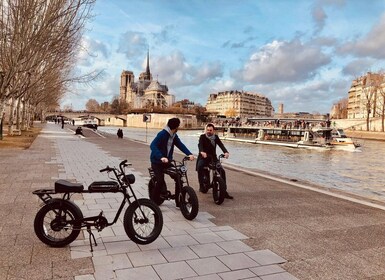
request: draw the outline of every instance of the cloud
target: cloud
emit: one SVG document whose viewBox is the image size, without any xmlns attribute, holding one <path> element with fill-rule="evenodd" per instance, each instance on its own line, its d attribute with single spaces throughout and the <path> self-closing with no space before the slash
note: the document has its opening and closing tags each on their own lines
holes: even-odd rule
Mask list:
<svg viewBox="0 0 385 280">
<path fill-rule="evenodd" d="M 245 64 L 243 69 L 233 72 L 232 75 L 235 79 L 241 79 L 246 82 L 263 84 L 268 83 L 295 82 L 312 78 L 316 75 L 318 69 L 331 61 L 330 57 L 322 52 L 321 47 L 313 46 L 310 44 L 303 44 L 300 40 L 296 38 L 289 42 L 285 41 L 274 41 L 264 46 L 258 51 L 251 55 L 250 59 Z"/>
<path fill-rule="evenodd" d="M 221 62 L 204 62 L 200 64 L 194 65 L 187 62 L 183 54 L 179 51 L 174 51 L 174 52 L 166 56 L 159 57 L 152 60 L 151 65 L 151 71 L 155 79 L 155 75 L 159 75 L 159 80 L 164 81 L 171 87 L 181 87 L 193 85 L 200 85 L 200 84 L 222 76 L 223 75 Z"/>
<path fill-rule="evenodd" d="M 222 44 L 222 47 L 225 48 L 229 48 L 233 49 L 240 48 L 245 48 L 247 47 L 247 43 L 252 42 L 258 38 L 255 36 L 251 36 L 239 42 L 231 42 L 231 40 L 228 40 Z"/>
<path fill-rule="evenodd" d="M 358 59 L 356 60 L 350 61 L 348 64 L 343 67 L 342 72 L 344 75 L 348 75 L 351 77 L 355 77 L 353 78 L 360 76 L 366 72 L 368 72 L 373 64 L 374 64 L 374 61 L 371 59 Z"/>
<path fill-rule="evenodd" d="M 77 60 L 81 66 L 88 66 L 92 65 L 95 59 L 99 59 L 104 58 L 106 59 L 110 57 L 110 52 L 109 54 L 108 48 L 106 44 L 98 40 L 93 39 L 89 37 L 86 36 L 82 38 L 81 46 L 77 55 Z"/>
<path fill-rule="evenodd" d="M 137 62 L 138 59 L 142 59 L 145 54 L 146 53 L 149 46 L 148 41 L 143 33 L 130 31 L 127 31 L 120 36 L 117 52 L 122 53 L 125 55 L 128 60 Z"/>
<path fill-rule="evenodd" d="M 385 59 L 385 14 L 383 14 L 379 22 L 375 25 L 373 27 L 366 35 L 359 38 L 355 41 L 351 41 L 344 44 L 338 49 L 338 53 L 347 55 L 352 54 L 358 57 L 370 57 L 380 59 Z"/>
<path fill-rule="evenodd" d="M 159 31 L 161 32 L 153 33 L 152 34 L 154 41 L 154 45 L 156 46 L 160 44 L 170 44 L 172 45 L 177 43 L 176 36 L 174 33 L 175 27 L 174 25 L 166 25 Z"/>
<path fill-rule="evenodd" d="M 315 27 L 314 34 L 318 34 L 319 33 L 323 30 L 327 16 L 322 6 L 318 5 L 317 5 L 313 7 L 312 12 L 312 16 L 314 20 L 315 24 Z"/>
</svg>

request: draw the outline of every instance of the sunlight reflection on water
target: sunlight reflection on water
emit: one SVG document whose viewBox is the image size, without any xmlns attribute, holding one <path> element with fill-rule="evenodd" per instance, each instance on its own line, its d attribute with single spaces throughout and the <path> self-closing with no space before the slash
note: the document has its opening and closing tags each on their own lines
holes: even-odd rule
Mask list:
<svg viewBox="0 0 385 280">
<path fill-rule="evenodd" d="M 231 164 L 277 175 L 290 179 L 294 179 L 302 181 L 306 181 L 323 186 L 350 192 L 362 196 L 378 200 L 385 202 L 385 169 L 383 165 L 383 156 L 385 153 L 385 142 L 368 140 L 359 140 L 362 146 L 362 151 L 357 152 L 339 151 L 322 151 L 290 148 L 242 143 L 228 141 L 224 142 L 230 153 L 230 157 L 226 162 Z M 179 131 L 178 134 L 182 141 L 195 155 L 199 151 L 197 146 L 199 135 L 202 131 Z M 142 141 L 146 141 L 146 130 L 137 128 L 123 128 L 124 132 L 124 137 Z M 159 130 L 147 129 L 147 141 L 149 144 Z M 100 127 L 99 130 L 116 135 L 117 128 L 113 127 Z"/>
</svg>

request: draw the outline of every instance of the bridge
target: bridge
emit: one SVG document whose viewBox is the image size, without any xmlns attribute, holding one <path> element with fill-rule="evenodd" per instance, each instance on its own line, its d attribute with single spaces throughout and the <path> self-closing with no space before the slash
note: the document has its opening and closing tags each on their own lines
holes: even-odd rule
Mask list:
<svg viewBox="0 0 385 280">
<path fill-rule="evenodd" d="M 46 119 L 52 119 L 60 117 L 64 117 L 64 119 L 71 120 L 79 120 L 92 119 L 97 121 L 98 125 L 105 126 L 114 125 L 123 126 L 127 126 L 127 115 L 117 115 L 105 113 L 91 112 L 86 112 L 82 111 L 78 112 L 70 112 L 54 111 L 50 111 L 52 112 L 47 112 L 46 117 Z"/>
</svg>

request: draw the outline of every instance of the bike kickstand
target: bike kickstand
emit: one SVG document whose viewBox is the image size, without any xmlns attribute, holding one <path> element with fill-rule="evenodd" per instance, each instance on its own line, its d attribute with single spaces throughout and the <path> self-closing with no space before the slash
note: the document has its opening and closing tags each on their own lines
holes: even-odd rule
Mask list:
<svg viewBox="0 0 385 280">
<path fill-rule="evenodd" d="M 97 245 L 97 243 L 93 233 L 92 232 L 90 226 L 87 226 L 87 231 L 89 234 L 89 241 L 91 249 L 90 251 L 93 252 L 93 249 L 91 237 L 93 238 L 94 244 L 96 247 Z"/>
</svg>

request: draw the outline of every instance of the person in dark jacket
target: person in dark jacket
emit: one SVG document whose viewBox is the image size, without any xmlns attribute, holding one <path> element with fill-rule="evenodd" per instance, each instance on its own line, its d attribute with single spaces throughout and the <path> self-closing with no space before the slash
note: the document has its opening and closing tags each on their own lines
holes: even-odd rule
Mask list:
<svg viewBox="0 0 385 280">
<path fill-rule="evenodd" d="M 202 191 L 204 172 L 204 167 L 208 165 L 212 159 L 217 160 L 216 147 L 219 146 L 224 154 L 226 159 L 229 157 L 229 153 L 220 139 L 219 136 L 215 134 L 215 126 L 210 123 L 206 125 L 204 134 L 200 135 L 198 146 L 199 152 L 197 162 L 197 166 L 198 178 L 200 187 L 200 191 Z M 222 167 L 219 171 L 221 175 L 226 183 L 226 176 L 225 171 Z M 229 199 L 233 199 L 226 189 L 225 198 Z"/>
<path fill-rule="evenodd" d="M 190 151 L 181 141 L 177 134 L 178 128 L 180 124 L 180 118 L 172 118 L 169 119 L 166 127 L 158 133 L 156 137 L 153 140 L 150 145 L 151 152 L 150 156 L 151 166 L 154 172 L 157 182 L 155 190 L 162 198 L 167 198 L 167 187 L 164 178 L 164 172 L 167 167 L 169 167 L 169 163 L 173 158 L 174 145 L 175 146 L 184 153 L 189 156 L 190 160 L 194 160 L 194 156 Z"/>
</svg>

